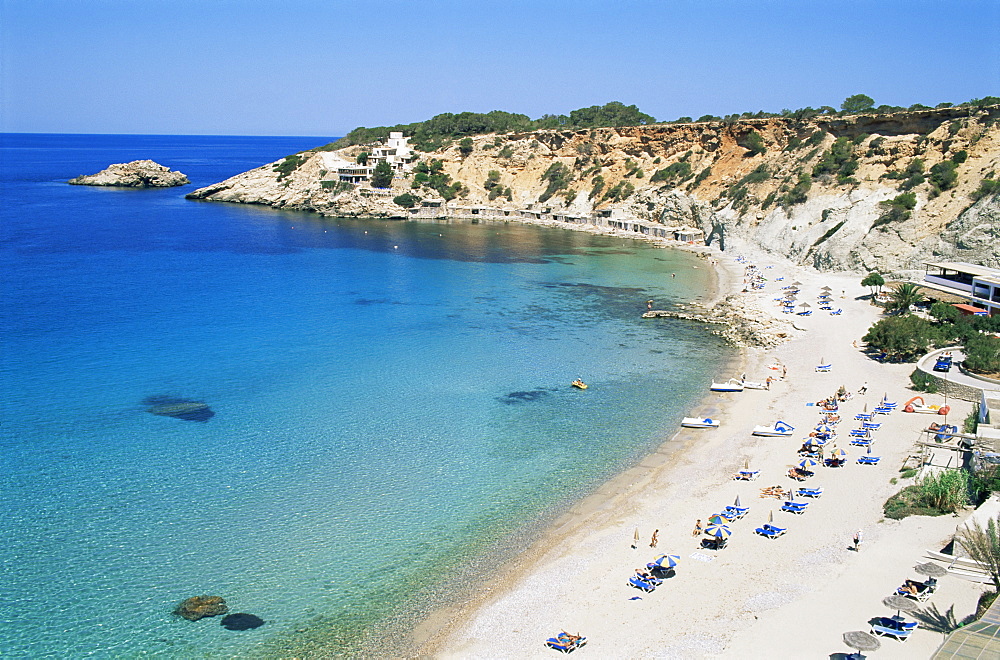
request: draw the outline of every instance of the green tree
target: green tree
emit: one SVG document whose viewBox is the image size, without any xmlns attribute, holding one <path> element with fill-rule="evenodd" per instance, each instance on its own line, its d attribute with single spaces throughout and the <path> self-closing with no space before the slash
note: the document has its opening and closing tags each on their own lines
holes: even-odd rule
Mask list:
<svg viewBox="0 0 1000 660">
<path fill-rule="evenodd" d="M 393 175 L 391 166 L 385 161 L 380 161 L 375 167 L 372 175 L 370 179 L 371 186 L 374 188 L 387 188 L 391 186 Z"/>
<path fill-rule="evenodd" d="M 841 105 L 842 110 L 850 114 L 855 114 L 871 110 L 874 106 L 874 100 L 870 97 L 864 94 L 856 94 L 846 98 Z"/>
<path fill-rule="evenodd" d="M 958 176 L 956 171 L 957 167 L 955 163 L 951 161 L 943 161 L 931 167 L 929 176 L 935 195 L 956 185 Z"/>
<path fill-rule="evenodd" d="M 980 332 L 975 332 L 966 339 L 964 350 L 965 354 L 964 366 L 971 371 L 986 374 L 1000 373 L 1000 339 Z"/>
<path fill-rule="evenodd" d="M 953 323 L 962 315 L 953 305 L 942 302 L 936 302 L 931 305 L 930 312 L 931 316 L 940 322 L 946 322 Z"/>
<path fill-rule="evenodd" d="M 368 162 L 370 156 L 370 152 L 361 152 L 356 157 L 356 163 L 363 166 L 366 166 Z"/>
<path fill-rule="evenodd" d="M 1000 533 L 998 533 L 998 523 L 1000 523 L 1000 515 L 997 519 L 989 518 L 985 530 L 977 520 L 970 520 L 956 536 L 956 539 L 964 550 L 968 553 L 969 557 L 985 566 L 993 582 L 995 591 L 1000 592 Z"/>
<path fill-rule="evenodd" d="M 404 208 L 412 208 L 422 201 L 420 197 L 409 193 L 404 193 L 404 194 L 397 196 L 393 199 L 394 203 Z"/>
<path fill-rule="evenodd" d="M 890 294 L 890 299 L 885 309 L 890 312 L 897 311 L 901 314 L 908 314 L 912 306 L 923 302 L 925 298 L 917 285 L 907 282 L 903 282 L 894 287 Z"/>
<path fill-rule="evenodd" d="M 460 141 L 459 146 L 459 151 L 463 157 L 467 156 L 471 154 L 473 150 L 473 141 L 471 137 L 465 137 Z"/>
<path fill-rule="evenodd" d="M 927 353 L 937 342 L 939 334 L 931 322 L 914 315 L 883 318 L 870 327 L 863 339 L 872 347 L 882 351 L 895 358 L 906 360 L 914 359 Z"/>
<path fill-rule="evenodd" d="M 872 291 L 872 296 L 875 296 L 877 292 L 880 292 L 885 283 L 883 276 L 877 272 L 870 272 L 861 282 L 861 286 L 869 287 Z"/>
</svg>

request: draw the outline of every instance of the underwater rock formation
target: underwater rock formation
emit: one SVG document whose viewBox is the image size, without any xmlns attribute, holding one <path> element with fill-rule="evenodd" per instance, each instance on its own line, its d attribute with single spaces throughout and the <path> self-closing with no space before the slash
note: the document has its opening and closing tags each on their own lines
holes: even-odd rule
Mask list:
<svg viewBox="0 0 1000 660">
<path fill-rule="evenodd" d="M 246 630 L 256 628 L 263 625 L 265 621 L 256 615 L 245 613 L 236 613 L 225 616 L 221 621 L 221 625 L 230 630 Z"/>
<path fill-rule="evenodd" d="M 178 605 L 173 613 L 191 621 L 196 621 L 204 617 L 220 615 L 228 613 L 228 607 L 224 599 L 218 596 L 209 596 L 203 595 L 189 598 Z"/>
<path fill-rule="evenodd" d="M 196 421 L 205 422 L 215 415 L 207 403 L 199 401 L 185 399 L 163 395 L 154 395 L 143 400 L 143 405 L 148 406 L 147 412 L 157 415 L 172 417 L 188 421 Z"/>
</svg>

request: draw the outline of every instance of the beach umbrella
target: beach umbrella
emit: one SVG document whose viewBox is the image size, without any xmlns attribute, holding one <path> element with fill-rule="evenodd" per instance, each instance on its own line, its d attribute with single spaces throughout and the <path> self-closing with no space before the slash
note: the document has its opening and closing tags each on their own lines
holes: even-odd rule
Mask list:
<svg viewBox="0 0 1000 660">
<path fill-rule="evenodd" d="M 885 606 L 896 611 L 896 616 L 899 616 L 900 611 L 904 611 L 908 613 L 912 613 L 919 609 L 921 605 L 913 600 L 900 595 L 893 595 L 885 597 L 882 602 Z"/>
<path fill-rule="evenodd" d="M 769 516 L 768 523 L 773 523 L 773 511 L 772 509 L 769 513 Z"/>
<path fill-rule="evenodd" d="M 928 562 L 916 565 L 914 568 L 915 571 L 921 574 L 936 578 L 938 577 L 942 577 L 948 574 L 947 570 L 939 565 Z"/>
<path fill-rule="evenodd" d="M 831 456 L 834 457 L 842 458 L 847 456 L 847 452 L 843 449 L 838 448 L 834 448 L 831 452 Z"/>
<path fill-rule="evenodd" d="M 853 649 L 857 649 L 859 653 L 865 651 L 877 651 L 880 647 L 880 641 L 874 636 L 869 633 L 862 631 L 851 631 L 843 634 L 843 640 L 846 645 Z"/>
<path fill-rule="evenodd" d="M 708 520 L 709 526 L 716 525 L 722 525 L 726 522 L 724 518 L 719 514 L 713 514 Z"/>
<path fill-rule="evenodd" d="M 827 439 L 819 437 L 814 437 L 808 439 L 805 444 L 808 446 L 817 447 L 822 447 L 827 443 Z"/>
<path fill-rule="evenodd" d="M 822 288 L 821 286 L 821 290 L 826 291 L 828 292 L 832 290 L 831 287 L 827 286 L 823 286 Z"/>
<path fill-rule="evenodd" d="M 797 281 L 796 281 L 791 284 L 794 286 L 801 286 L 802 284 L 801 282 Z"/>
<path fill-rule="evenodd" d="M 734 504 L 734 506 L 738 508 L 741 508 L 740 498 L 739 495 L 737 495 Z"/>
<path fill-rule="evenodd" d="M 744 468 L 745 470 L 749 470 L 749 460 L 750 459 L 746 458 L 744 464 Z"/>
<path fill-rule="evenodd" d="M 705 528 L 705 533 L 710 536 L 721 539 L 728 538 L 732 532 L 728 526 L 724 524 L 711 524 Z"/>
<path fill-rule="evenodd" d="M 663 555 L 656 559 L 653 563 L 655 567 L 663 570 L 676 568 L 680 558 L 679 555 Z"/>
<path fill-rule="evenodd" d="M 634 537 L 634 541 L 633 548 L 637 548 L 640 540 L 639 531 L 637 527 L 635 528 Z"/>
<path fill-rule="evenodd" d="M 811 307 L 811 306 L 808 302 L 807 302 L 800 303 L 799 307 L 806 308 Z"/>
<path fill-rule="evenodd" d="M 798 467 L 803 468 L 801 469 L 807 470 L 811 467 L 816 466 L 817 462 L 809 458 L 806 458 L 798 463 Z"/>
</svg>

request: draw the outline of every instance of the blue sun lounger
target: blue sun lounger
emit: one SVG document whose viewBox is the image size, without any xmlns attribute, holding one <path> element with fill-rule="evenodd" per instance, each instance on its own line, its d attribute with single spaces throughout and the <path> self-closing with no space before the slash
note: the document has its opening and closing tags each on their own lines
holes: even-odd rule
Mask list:
<svg viewBox="0 0 1000 660">
<path fill-rule="evenodd" d="M 749 507 L 745 507 L 727 506 L 725 508 L 725 512 L 732 515 L 734 519 L 740 519 L 746 515 L 750 511 Z"/>
<path fill-rule="evenodd" d="M 823 493 L 823 487 L 817 487 L 813 488 L 799 488 L 796 493 L 800 496 L 815 498 L 821 497 Z"/>
<path fill-rule="evenodd" d="M 854 446 L 871 447 L 872 443 L 871 439 L 865 438 L 855 438 L 851 440 L 850 444 Z"/>
<path fill-rule="evenodd" d="M 741 470 L 736 474 L 735 479 L 739 480 L 743 480 L 750 481 L 755 480 L 759 475 L 759 471 Z"/>
<path fill-rule="evenodd" d="M 808 316 L 812 314 L 812 311 L 810 310 L 805 310 L 807 311 L 798 312 L 797 315 L 804 316 Z"/>
<path fill-rule="evenodd" d="M 870 433 L 868 429 L 853 429 L 849 433 L 850 437 L 857 438 L 866 438 L 870 437 Z"/>
<path fill-rule="evenodd" d="M 547 647 L 567 653 L 569 653 L 586 644 L 586 637 L 581 637 L 578 639 L 571 639 L 567 637 L 558 636 L 549 638 L 545 643 Z"/>
<path fill-rule="evenodd" d="M 766 524 L 761 527 L 755 529 L 755 533 L 756 533 L 767 538 L 776 538 L 784 534 L 787 530 L 787 528 L 780 528 L 770 524 Z"/>
<path fill-rule="evenodd" d="M 880 460 L 880 456 L 865 455 L 858 458 L 857 463 L 864 465 L 877 465 Z"/>
<path fill-rule="evenodd" d="M 786 501 L 781 508 L 782 511 L 798 514 L 804 513 L 808 507 L 809 503 L 807 502 L 802 502 Z"/>
<path fill-rule="evenodd" d="M 629 579 L 630 585 L 647 593 L 654 591 L 657 585 L 656 581 L 643 579 L 638 576 L 634 576 Z"/>
<path fill-rule="evenodd" d="M 815 367 L 815 371 L 818 372 L 828 372 L 832 369 L 832 365 L 828 364 L 824 365 L 819 365 Z"/>
<path fill-rule="evenodd" d="M 880 617 L 876 622 L 871 625 L 871 633 L 875 635 L 892 637 L 900 641 L 905 641 L 913 632 L 916 626 L 914 621 L 912 627 L 904 627 L 899 625 L 899 623 L 887 617 Z"/>
<path fill-rule="evenodd" d="M 862 421 L 870 421 L 874 418 L 874 413 L 860 413 L 855 416 L 855 420 Z"/>
</svg>

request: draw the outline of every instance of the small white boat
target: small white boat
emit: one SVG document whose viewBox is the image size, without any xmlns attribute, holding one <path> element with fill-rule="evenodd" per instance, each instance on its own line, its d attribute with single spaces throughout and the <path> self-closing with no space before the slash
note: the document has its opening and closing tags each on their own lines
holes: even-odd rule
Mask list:
<svg viewBox="0 0 1000 660">
<path fill-rule="evenodd" d="M 776 421 L 773 425 L 767 426 L 755 426 L 751 435 L 770 437 L 782 437 L 791 436 L 795 428 L 782 421 Z"/>
<path fill-rule="evenodd" d="M 751 381 L 743 381 L 743 386 L 745 389 L 749 389 L 764 390 L 769 388 L 766 383 L 755 382 Z"/>
<path fill-rule="evenodd" d="M 718 419 L 704 418 L 700 418 L 684 417 L 680 426 L 690 428 L 717 428 L 720 423 Z"/>
<path fill-rule="evenodd" d="M 719 383 L 713 382 L 710 388 L 711 391 L 724 392 L 741 392 L 744 388 L 744 381 L 736 378 L 732 378 L 724 383 Z"/>
</svg>

